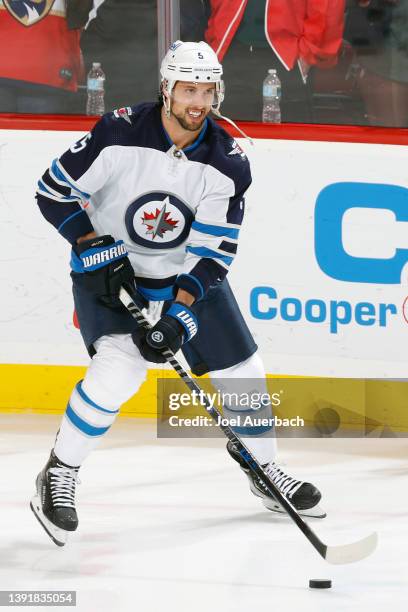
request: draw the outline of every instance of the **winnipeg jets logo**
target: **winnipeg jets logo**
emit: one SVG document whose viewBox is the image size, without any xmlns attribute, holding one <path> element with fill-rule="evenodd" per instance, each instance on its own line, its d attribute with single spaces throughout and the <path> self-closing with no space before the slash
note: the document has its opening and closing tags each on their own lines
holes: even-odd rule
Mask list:
<svg viewBox="0 0 408 612">
<path fill-rule="evenodd" d="M 131 125 L 132 125 L 132 123 L 130 117 L 132 115 L 132 111 L 131 107 L 122 107 L 122 108 L 114 110 L 113 113 L 116 119 L 120 119 L 121 118 L 123 119 Z"/>
<path fill-rule="evenodd" d="M 147 228 L 146 235 L 151 234 L 153 241 L 157 236 L 163 238 L 164 234 L 169 231 L 173 232 L 179 221 L 172 219 L 169 212 L 166 211 L 166 205 L 170 203 L 167 197 L 161 210 L 160 211 L 157 207 L 154 213 L 149 213 L 145 211 L 141 221 Z"/>
<path fill-rule="evenodd" d="M 246 155 L 244 152 L 235 140 L 233 140 L 231 144 L 232 144 L 232 150 L 227 154 L 230 155 L 239 155 L 242 159 L 246 159 Z"/>
<path fill-rule="evenodd" d="M 45 18 L 55 3 L 59 4 L 59 0 L 3 0 L 3 4 L 10 14 L 20 23 L 25 26 L 30 26 Z"/>
<path fill-rule="evenodd" d="M 186 241 L 194 217 L 192 209 L 176 195 L 168 192 L 149 192 L 140 196 L 129 205 L 125 215 L 125 224 L 130 240 L 142 247 L 150 249 L 171 249 L 177 247 Z"/>
</svg>

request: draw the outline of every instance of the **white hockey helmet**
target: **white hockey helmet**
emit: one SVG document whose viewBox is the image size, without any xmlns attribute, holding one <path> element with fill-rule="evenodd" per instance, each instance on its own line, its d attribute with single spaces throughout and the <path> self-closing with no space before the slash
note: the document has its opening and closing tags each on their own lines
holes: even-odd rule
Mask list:
<svg viewBox="0 0 408 612">
<path fill-rule="evenodd" d="M 216 54 L 208 44 L 204 42 L 184 42 L 178 39 L 170 47 L 162 61 L 160 70 L 162 87 L 170 96 L 177 81 L 182 81 L 202 83 L 215 83 L 215 89 L 216 93 L 211 109 L 218 115 L 220 106 L 224 98 L 224 84 L 222 78 L 222 66 L 219 62 Z M 170 100 L 163 94 L 163 100 L 166 112 L 169 116 L 170 110 Z"/>
</svg>

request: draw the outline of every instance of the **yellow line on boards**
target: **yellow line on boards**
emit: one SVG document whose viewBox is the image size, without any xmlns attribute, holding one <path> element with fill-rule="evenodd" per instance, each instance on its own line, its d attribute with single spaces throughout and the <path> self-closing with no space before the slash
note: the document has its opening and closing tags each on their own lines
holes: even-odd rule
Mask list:
<svg viewBox="0 0 408 612">
<path fill-rule="evenodd" d="M 279 391 L 281 402 L 273 408 L 275 415 L 282 418 L 302 417 L 307 425 L 316 423 L 316 419 L 325 426 L 325 419 L 338 418 L 340 428 L 370 430 L 385 427 L 398 431 L 408 431 L 408 412 L 406 408 L 406 399 L 408 395 L 408 382 L 368 379 L 279 376 L 267 374 L 269 395 Z M 75 385 L 85 376 L 86 367 L 79 366 L 13 364 L 0 364 L 0 412 L 15 413 L 61 414 L 65 411 L 68 400 Z M 148 369 L 147 378 L 139 390 L 121 409 L 120 416 L 147 418 L 157 418 L 157 379 L 173 379 L 167 382 L 161 398 L 163 414 L 168 403 L 164 398 L 171 392 L 189 393 L 174 371 L 167 369 Z M 203 377 L 199 383 L 206 392 L 214 392 L 207 377 Z"/>
<path fill-rule="evenodd" d="M 65 411 L 68 400 L 75 385 L 85 376 L 86 367 L 76 366 L 17 364 L 0 364 L 0 412 L 30 412 L 44 414 L 61 414 Z M 178 376 L 171 371 L 162 369 L 151 369 L 137 394 L 122 407 L 121 416 L 146 417 L 156 418 L 157 414 L 156 401 L 156 379 Z"/>
</svg>

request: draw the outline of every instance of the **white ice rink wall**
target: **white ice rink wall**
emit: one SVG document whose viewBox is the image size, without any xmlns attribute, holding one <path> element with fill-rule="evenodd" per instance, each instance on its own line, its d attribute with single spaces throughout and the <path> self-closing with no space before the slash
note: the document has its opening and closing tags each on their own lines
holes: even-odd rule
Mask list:
<svg viewBox="0 0 408 612">
<path fill-rule="evenodd" d="M 389 145 L 257 139 L 252 148 L 246 141 L 240 140 L 252 164 L 253 182 L 246 199 L 246 216 L 240 239 L 239 252 L 230 275 L 230 280 L 248 324 L 256 339 L 269 374 L 373 378 L 406 378 L 408 323 L 408 152 L 405 146 Z M 1 247 L 0 368 L 3 392 L 1 408 L 26 407 L 29 396 L 34 408 L 41 406 L 50 411 L 61 410 L 73 383 L 81 376 L 88 359 L 79 334 L 72 322 L 72 302 L 69 273 L 69 246 L 41 216 L 34 200 L 36 182 L 53 159 L 85 133 L 72 131 L 2 130 L 0 134 L 0 205 Z M 137 402 L 142 414 L 152 414 L 155 370 Z"/>
</svg>

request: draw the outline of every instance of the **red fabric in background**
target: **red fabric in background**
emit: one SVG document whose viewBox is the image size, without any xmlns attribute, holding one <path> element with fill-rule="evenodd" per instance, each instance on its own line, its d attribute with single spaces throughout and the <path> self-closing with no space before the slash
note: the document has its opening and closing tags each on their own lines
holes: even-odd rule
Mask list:
<svg viewBox="0 0 408 612">
<path fill-rule="evenodd" d="M 3 8 L 0 11 L 0 78 L 4 78 L 51 86 L 70 91 L 77 91 L 78 81 L 82 81 L 83 77 L 82 57 L 79 44 L 80 30 L 68 30 L 65 16 L 48 15 L 40 21 L 28 27 L 22 25 Z M 71 71 L 72 77 L 69 81 L 61 77 L 60 72 L 63 68 Z"/>
<path fill-rule="evenodd" d="M 291 69 L 299 57 L 305 60 L 312 65 L 329 66 L 335 64 L 338 52 L 341 46 L 344 23 L 345 0 L 267 0 L 267 29 L 270 40 L 278 55 L 286 66 Z M 218 54 L 220 62 L 227 51 L 240 24 L 247 4 L 247 0 L 211 0 L 211 12 L 206 33 L 206 40 Z"/>
</svg>

